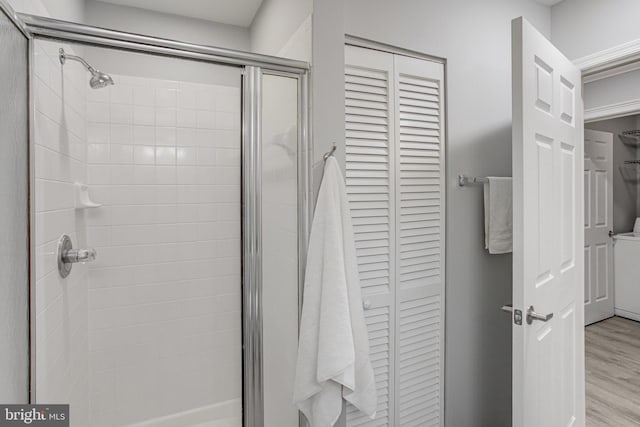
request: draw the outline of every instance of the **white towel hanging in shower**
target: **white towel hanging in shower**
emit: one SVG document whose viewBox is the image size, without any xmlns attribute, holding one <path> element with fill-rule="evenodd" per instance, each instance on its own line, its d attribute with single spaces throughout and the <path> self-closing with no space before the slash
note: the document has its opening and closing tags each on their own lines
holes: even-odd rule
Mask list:
<svg viewBox="0 0 640 427">
<path fill-rule="evenodd" d="M 324 175 L 319 193 L 312 226 L 306 270 L 303 305 L 294 391 L 294 402 L 305 415 L 312 427 L 332 427 L 338 419 L 342 410 L 342 397 L 369 416 L 374 417 L 377 404 L 377 394 L 374 373 L 370 362 L 368 338 L 362 304 L 354 237 L 343 178 L 337 160 L 330 156 L 326 161 Z"/>
</svg>

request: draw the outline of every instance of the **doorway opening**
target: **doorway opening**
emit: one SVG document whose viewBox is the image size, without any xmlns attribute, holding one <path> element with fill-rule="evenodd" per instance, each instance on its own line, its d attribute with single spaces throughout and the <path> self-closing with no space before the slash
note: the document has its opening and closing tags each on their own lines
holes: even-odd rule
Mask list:
<svg viewBox="0 0 640 427">
<path fill-rule="evenodd" d="M 640 423 L 640 383 L 636 374 L 640 366 L 640 292 L 636 284 L 640 268 L 640 221 L 636 224 L 636 218 L 640 216 L 638 191 L 640 180 L 640 113 L 631 110 L 613 115 L 602 115 L 600 119 L 589 119 L 588 110 L 607 110 L 623 101 L 628 104 L 633 95 L 629 88 L 633 81 L 640 82 L 640 65 L 626 68 L 631 70 L 585 80 L 585 127 L 584 131 L 585 251 L 585 351 L 586 413 L 587 425 L 635 425 Z"/>
</svg>

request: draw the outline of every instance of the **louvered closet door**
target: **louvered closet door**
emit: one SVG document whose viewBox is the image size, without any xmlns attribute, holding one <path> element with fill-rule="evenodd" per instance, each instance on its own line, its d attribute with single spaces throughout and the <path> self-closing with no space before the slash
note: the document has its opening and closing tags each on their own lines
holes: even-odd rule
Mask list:
<svg viewBox="0 0 640 427">
<path fill-rule="evenodd" d="M 395 274 L 392 248 L 395 237 L 395 204 L 393 198 L 394 178 L 393 155 L 390 143 L 394 136 L 393 83 L 393 57 L 384 53 L 348 47 L 346 53 L 345 84 L 346 122 L 346 182 L 355 236 L 363 298 L 371 304 L 365 312 L 370 341 L 370 353 L 378 387 L 378 408 L 376 420 L 372 421 L 349 404 L 347 417 L 349 426 L 395 426 L 391 417 L 393 405 L 393 343 L 395 339 L 395 306 L 392 286 Z"/>
<path fill-rule="evenodd" d="M 395 396 L 397 396 L 397 426 L 437 426 L 443 424 L 444 303 L 444 143 L 442 84 L 444 75 L 443 64 L 395 55 L 395 115 L 398 119 L 394 141 L 396 154 L 397 174 L 395 194 L 396 204 L 396 279 L 395 284 L 397 313 L 396 366 Z"/>
<path fill-rule="evenodd" d="M 379 408 L 376 420 L 371 420 L 349 406 L 347 421 L 348 426 L 439 426 L 443 421 L 444 299 L 444 149 L 443 64 L 366 49 L 347 46 L 345 55 L 346 149 L 346 167 L 347 187 L 355 231 L 363 298 L 372 304 L 365 312 L 369 329 L 371 352 L 378 384 Z"/>
</svg>

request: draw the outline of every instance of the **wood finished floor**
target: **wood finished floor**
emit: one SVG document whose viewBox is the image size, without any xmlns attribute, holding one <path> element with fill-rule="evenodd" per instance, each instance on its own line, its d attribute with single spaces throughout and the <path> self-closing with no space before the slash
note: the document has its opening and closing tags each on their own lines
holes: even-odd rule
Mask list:
<svg viewBox="0 0 640 427">
<path fill-rule="evenodd" d="M 619 317 L 613 317 L 585 328 L 586 397 L 587 427 L 613 427 L 640 426 L 640 323 Z"/>
</svg>

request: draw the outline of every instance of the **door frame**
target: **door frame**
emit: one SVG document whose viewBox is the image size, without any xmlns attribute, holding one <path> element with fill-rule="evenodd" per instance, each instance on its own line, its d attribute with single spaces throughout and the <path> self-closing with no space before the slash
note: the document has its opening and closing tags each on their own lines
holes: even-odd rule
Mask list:
<svg viewBox="0 0 640 427">
<path fill-rule="evenodd" d="M 612 77 L 627 72 L 636 70 L 640 70 L 640 39 L 632 42 L 635 53 L 630 53 L 624 48 L 629 46 L 629 44 L 624 44 L 611 49 L 599 52 L 593 55 L 575 60 L 574 63 L 582 70 L 583 90 L 584 95 L 584 84 L 587 83 Z M 584 110 L 584 124 L 600 121 L 630 116 L 640 114 L 640 98 Z M 609 52 L 614 51 L 615 57 Z M 613 268 L 613 264 L 609 267 Z"/>
<path fill-rule="evenodd" d="M 573 63 L 582 71 L 582 76 L 583 84 L 615 76 L 622 73 L 640 69 L 640 38 L 573 60 Z M 584 122 L 586 123 L 632 115 L 640 114 L 640 98 L 631 100 L 584 110 Z"/>
<path fill-rule="evenodd" d="M 573 62 L 580 70 L 582 74 L 583 93 L 584 95 L 584 84 L 618 75 L 627 72 L 640 69 L 640 38 L 573 60 Z M 584 124 L 604 120 L 617 118 L 631 115 L 640 114 L 640 98 L 589 109 L 584 109 L 583 116 Z"/>
<path fill-rule="evenodd" d="M 584 93 L 584 84 L 613 77 L 620 74 L 640 69 L 640 38 L 574 60 L 573 62 L 582 71 L 583 95 Z M 604 120 L 613 119 L 633 115 L 640 114 L 640 97 L 618 103 L 596 107 L 584 110 L 584 124 Z"/>
</svg>

